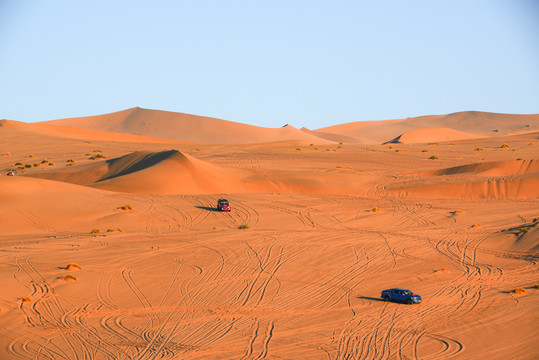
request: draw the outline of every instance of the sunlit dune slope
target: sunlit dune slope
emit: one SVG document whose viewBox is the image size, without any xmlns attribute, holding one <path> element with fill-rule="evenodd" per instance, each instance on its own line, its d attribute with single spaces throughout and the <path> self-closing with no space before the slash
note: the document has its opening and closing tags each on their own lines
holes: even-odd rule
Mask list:
<svg viewBox="0 0 539 360">
<path fill-rule="evenodd" d="M 484 137 L 482 135 L 472 134 L 448 128 L 420 128 L 408 131 L 389 141 L 386 143 L 422 143 L 444 141 L 471 139 Z"/>
<path fill-rule="evenodd" d="M 29 137 L 40 137 L 39 141 L 43 142 L 46 141 L 51 142 L 53 138 L 84 140 L 113 141 L 145 143 L 169 143 L 173 142 L 182 143 L 178 141 L 173 141 L 160 138 L 127 134 L 123 134 L 98 130 L 100 129 L 93 130 L 67 126 L 55 126 L 42 123 L 26 123 L 10 120 L 0 120 L 0 134 L 3 139 L 11 138 L 26 139 L 27 142 Z"/>
<path fill-rule="evenodd" d="M 362 121 L 342 124 L 315 130 L 318 132 L 343 135 L 364 139 L 368 139 L 372 143 L 382 143 L 387 142 L 415 129 L 444 128 L 481 137 L 499 136 L 537 131 L 539 127 L 539 115 L 535 114 L 531 115 L 506 114 L 472 111 L 466 111 L 443 115 L 435 115 L 393 120 L 366 122 Z M 405 142 L 426 142 L 437 141 L 437 132 L 431 132 L 415 139 L 414 133 L 409 134 L 410 139 Z M 462 139 L 461 136 L 455 139 Z"/>
<path fill-rule="evenodd" d="M 257 143 L 290 140 L 306 140 L 312 143 L 325 143 L 329 141 L 304 132 L 289 125 L 278 128 L 267 128 L 249 125 L 208 117 L 199 116 L 182 113 L 144 109 L 137 107 L 113 113 L 94 116 L 56 120 L 44 122 L 44 124 L 67 126 L 121 133 L 141 135 L 190 142 L 221 144 L 230 144 Z"/>
<path fill-rule="evenodd" d="M 426 172 L 411 174 L 415 178 L 386 185 L 386 191 L 403 196 L 420 196 L 442 198 L 487 199 L 534 199 L 539 197 L 539 160 L 529 160 L 503 161 L 470 164 Z"/>
</svg>

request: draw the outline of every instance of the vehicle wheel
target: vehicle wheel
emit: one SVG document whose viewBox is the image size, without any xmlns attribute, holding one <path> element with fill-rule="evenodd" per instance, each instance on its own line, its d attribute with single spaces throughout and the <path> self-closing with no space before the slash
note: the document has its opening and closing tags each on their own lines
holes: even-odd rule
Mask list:
<svg viewBox="0 0 539 360">
<path fill-rule="evenodd" d="M 391 296 L 386 295 L 384 298 L 385 301 L 388 302 L 391 300 L 390 297 Z"/>
<path fill-rule="evenodd" d="M 411 304 L 409 305 L 413 304 L 413 301 L 410 299 L 408 299 L 407 302 L 407 304 Z"/>
</svg>

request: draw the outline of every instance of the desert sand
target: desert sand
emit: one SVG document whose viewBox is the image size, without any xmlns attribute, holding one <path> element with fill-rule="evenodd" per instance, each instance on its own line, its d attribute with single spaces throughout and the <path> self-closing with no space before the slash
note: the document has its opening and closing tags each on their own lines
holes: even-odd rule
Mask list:
<svg viewBox="0 0 539 360">
<path fill-rule="evenodd" d="M 468 112 L 394 120 L 347 123 L 321 129 L 265 128 L 187 114 L 135 108 L 114 113 L 31 124 L 10 120 L 0 120 L 0 279 L 0 359 L 531 359 L 538 359 L 539 271 L 539 116 Z M 422 296 L 422 304 L 411 305 L 382 301 L 380 291 L 395 287 L 407 288 Z M 228 198 L 233 210 L 220 213 L 215 207 L 219 198 Z"/>
</svg>

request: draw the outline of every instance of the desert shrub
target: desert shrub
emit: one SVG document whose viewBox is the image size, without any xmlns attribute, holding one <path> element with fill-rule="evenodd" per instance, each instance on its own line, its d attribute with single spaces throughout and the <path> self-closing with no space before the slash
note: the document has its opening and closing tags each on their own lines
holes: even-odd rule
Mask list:
<svg viewBox="0 0 539 360">
<path fill-rule="evenodd" d="M 524 234 L 529 232 L 529 229 L 525 227 L 525 228 L 520 229 L 519 234 Z"/>
<path fill-rule="evenodd" d="M 29 157 L 32 158 L 35 156 L 33 154 L 29 154 Z"/>
<path fill-rule="evenodd" d="M 484 150 L 480 147 L 478 147 L 473 150 L 475 151 L 482 151 Z"/>
<path fill-rule="evenodd" d="M 76 161 L 73 159 L 69 159 L 65 161 L 69 163 L 73 163 Z"/>
<path fill-rule="evenodd" d="M 455 210 L 450 212 L 453 214 L 460 214 L 464 212 L 461 210 Z"/>
<path fill-rule="evenodd" d="M 249 226 L 247 224 L 243 224 L 239 226 L 238 229 L 243 229 L 241 230 L 249 229 Z"/>
<path fill-rule="evenodd" d="M 522 161 L 524 159 L 520 158 L 515 159 L 518 161 Z"/>
<path fill-rule="evenodd" d="M 120 228 L 115 229 L 119 232 L 123 232 L 124 231 Z"/>
<path fill-rule="evenodd" d="M 318 148 L 316 147 L 314 147 L 314 150 L 318 150 Z"/>
<path fill-rule="evenodd" d="M 343 142 L 339 142 L 339 145 L 343 145 Z"/>
<path fill-rule="evenodd" d="M 107 231 L 108 232 L 113 232 L 116 230 L 112 228 L 108 228 Z"/>
<path fill-rule="evenodd" d="M 70 263 L 64 268 L 67 270 L 74 270 L 76 269 L 81 270 L 81 266 L 75 263 Z"/>
<path fill-rule="evenodd" d="M 432 155 L 434 156 L 432 156 L 427 159 L 435 160 L 439 159 L 437 158 L 439 157 Z"/>
<path fill-rule="evenodd" d="M 394 149 L 394 146 L 390 146 L 387 148 L 391 149 Z"/>
<path fill-rule="evenodd" d="M 39 163 L 35 163 L 34 162 L 33 167 L 38 167 L 42 164 Z"/>
<path fill-rule="evenodd" d="M 526 293 L 526 290 L 524 288 L 520 287 L 515 289 L 514 289 L 510 291 L 511 293 L 516 294 L 522 294 Z"/>
<path fill-rule="evenodd" d="M 23 166 L 23 163 L 22 162 L 18 162 L 13 165 L 15 166 Z"/>
<path fill-rule="evenodd" d="M 474 224 L 471 226 L 472 228 L 481 227 L 481 224 L 476 223 L 478 224 Z"/>
<path fill-rule="evenodd" d="M 371 212 L 379 212 L 382 210 L 380 208 L 376 207 L 375 207 L 371 209 Z"/>
<path fill-rule="evenodd" d="M 301 148 L 297 147 L 299 148 L 296 148 L 296 151 L 301 151 Z"/>
<path fill-rule="evenodd" d="M 90 233 L 93 234 L 99 234 L 101 233 L 100 229 L 92 229 Z"/>
<path fill-rule="evenodd" d="M 532 222 L 535 223 L 539 222 L 539 217 L 535 217 L 537 218 L 534 218 Z"/>
<path fill-rule="evenodd" d="M 24 303 L 25 302 L 30 302 L 33 300 L 29 297 L 23 297 L 19 299 Z"/>
<path fill-rule="evenodd" d="M 534 142 L 530 142 L 529 144 L 528 142 L 528 146 L 533 146 L 534 144 Z"/>
<path fill-rule="evenodd" d="M 90 157 L 90 160 L 101 159 L 105 159 L 107 158 L 103 155 L 99 153 L 97 154 L 96 154 Z"/>
<path fill-rule="evenodd" d="M 327 148 L 326 151 L 331 151 L 331 149 Z"/>
<path fill-rule="evenodd" d="M 120 209 L 125 210 L 133 210 L 133 207 L 130 205 L 123 205 L 125 206 L 121 206 Z"/>
<path fill-rule="evenodd" d="M 59 279 L 66 281 L 72 280 L 73 281 L 77 281 L 77 278 L 74 276 L 70 274 L 66 274 L 68 275 L 60 276 Z"/>
<path fill-rule="evenodd" d="M 535 289 L 539 289 L 539 284 L 535 284 L 534 287 Z"/>
<path fill-rule="evenodd" d="M 402 152 L 402 150 L 400 149 L 396 149 L 395 152 Z"/>
<path fill-rule="evenodd" d="M 420 151 L 422 152 L 425 153 L 423 152 L 428 152 L 428 150 L 424 149 Z"/>
<path fill-rule="evenodd" d="M 52 162 L 48 163 L 48 166 L 54 166 L 56 165 Z"/>
<path fill-rule="evenodd" d="M 48 162 L 50 161 L 45 159 L 41 161 L 41 164 L 50 163 Z"/>
<path fill-rule="evenodd" d="M 342 148 L 342 146 L 337 146 L 337 150 L 338 149 Z"/>
<path fill-rule="evenodd" d="M 102 153 L 102 151 L 100 150 L 93 150 L 94 153 Z"/>
<path fill-rule="evenodd" d="M 439 145 L 439 143 L 435 142 L 432 142 L 428 143 L 428 145 Z"/>
<path fill-rule="evenodd" d="M 509 148 L 510 147 L 506 144 L 502 144 L 500 148 L 503 148 L 501 149 L 505 148 Z"/>
<path fill-rule="evenodd" d="M 30 168 L 33 166 L 30 164 L 25 164 L 24 167 L 26 168 Z"/>
</svg>

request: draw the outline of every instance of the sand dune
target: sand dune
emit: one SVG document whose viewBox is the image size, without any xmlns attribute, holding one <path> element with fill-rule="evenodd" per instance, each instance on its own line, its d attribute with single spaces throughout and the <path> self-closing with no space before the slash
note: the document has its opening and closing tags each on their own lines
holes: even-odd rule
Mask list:
<svg viewBox="0 0 539 360">
<path fill-rule="evenodd" d="M 425 172 L 416 173 L 407 175 L 419 177 L 419 179 L 388 185 L 386 189 L 395 192 L 401 196 L 409 195 L 450 198 L 509 199 L 534 199 L 539 197 L 539 160 L 514 160 L 512 161 L 500 161 L 475 163 Z"/>
<path fill-rule="evenodd" d="M 421 128 L 419 129 L 414 129 L 406 132 L 385 143 L 423 143 L 458 140 L 469 139 L 476 139 L 482 137 L 481 135 L 467 133 L 460 131 L 447 128 Z"/>
<path fill-rule="evenodd" d="M 0 125 L 3 137 L 17 137 L 24 138 L 25 136 L 36 135 L 48 137 L 55 137 L 69 139 L 88 140 L 111 141 L 150 143 L 165 143 L 178 142 L 161 138 L 118 133 L 96 130 L 92 130 L 66 126 L 49 125 L 42 123 L 26 123 L 10 120 L 0 120 Z"/>
<path fill-rule="evenodd" d="M 118 158 L 43 172 L 33 173 L 28 176 L 89 186 L 105 190 L 128 193 L 183 194 L 204 194 L 234 192 L 238 193 L 253 192 L 315 193 L 319 194 L 336 193 L 365 193 L 373 179 L 367 176 L 358 177 L 352 174 L 345 174 L 329 176 L 321 174 L 301 172 L 256 170 L 215 165 L 195 158 L 176 150 L 169 150 L 160 152 L 138 151 Z"/>
<path fill-rule="evenodd" d="M 0 278 L 0 359 L 267 359 L 538 359 L 536 320 L 539 315 L 538 265 L 539 261 L 539 134 L 534 116 L 464 113 L 339 126 L 315 131 L 290 127 L 266 129 L 184 114 L 135 109 L 107 115 L 59 121 L 56 125 L 0 121 Z M 382 301 L 380 291 L 394 287 L 406 287 L 424 298 L 420 305 L 409 305 Z M 196 143 L 141 137 L 134 133 L 168 137 L 168 130 L 180 139 L 213 143 Z M 231 202 L 231 212 L 216 211 L 216 200 L 225 197 Z M 461 140 L 433 140 L 443 128 Z M 402 135 L 400 144 L 381 144 Z"/>
<path fill-rule="evenodd" d="M 218 119 L 181 113 L 144 109 L 138 107 L 109 114 L 87 117 L 56 120 L 44 122 L 44 124 L 69 126 L 87 129 L 95 129 L 128 134 L 133 134 L 191 142 L 222 144 L 256 143 L 289 140 L 305 140 L 316 143 L 327 143 L 328 141 L 306 133 L 288 125 L 278 128 L 265 128 Z"/>
<path fill-rule="evenodd" d="M 478 137 L 487 137 L 498 136 L 537 131 L 539 127 L 539 115 L 525 115 L 505 114 L 471 111 L 443 115 L 425 116 L 403 119 L 368 122 L 357 122 L 344 124 L 318 129 L 320 132 L 346 135 L 366 139 L 370 139 L 370 143 L 382 143 L 390 141 L 410 131 L 418 129 L 443 128 L 455 130 L 456 139 L 462 139 L 463 133 Z M 428 132 L 426 137 L 421 136 L 417 139 L 412 138 L 413 142 L 423 142 L 438 141 L 436 132 Z"/>
</svg>

